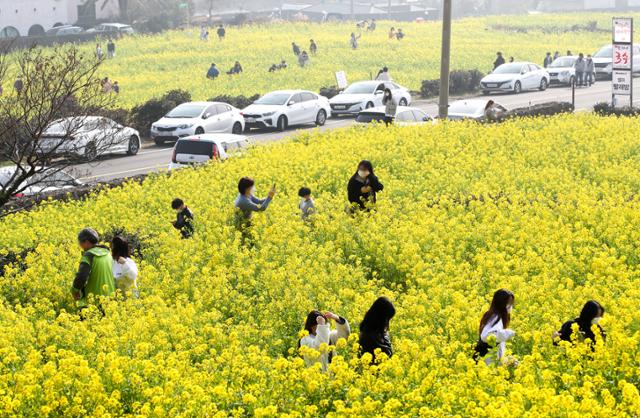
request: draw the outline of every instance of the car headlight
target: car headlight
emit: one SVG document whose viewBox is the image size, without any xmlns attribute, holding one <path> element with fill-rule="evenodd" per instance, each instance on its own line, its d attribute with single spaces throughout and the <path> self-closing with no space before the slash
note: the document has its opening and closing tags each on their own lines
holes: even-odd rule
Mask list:
<svg viewBox="0 0 640 418">
<path fill-rule="evenodd" d="M 179 129 L 187 129 L 192 127 L 194 125 L 192 124 L 183 124 L 178 126 Z"/>
<path fill-rule="evenodd" d="M 274 111 L 272 112 L 270 112 L 262 114 L 263 117 L 268 117 L 273 115 L 277 112 Z"/>
<path fill-rule="evenodd" d="M 157 130 L 157 127 L 155 125 L 151 125 L 151 130 L 153 131 Z"/>
</svg>

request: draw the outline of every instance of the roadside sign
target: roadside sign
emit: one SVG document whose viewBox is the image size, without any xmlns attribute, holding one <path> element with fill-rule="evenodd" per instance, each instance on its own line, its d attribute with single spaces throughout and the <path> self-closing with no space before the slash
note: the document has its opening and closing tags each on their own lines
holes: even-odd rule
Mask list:
<svg viewBox="0 0 640 418">
<path fill-rule="evenodd" d="M 612 59 L 612 104 L 614 108 L 628 107 L 633 105 L 633 79 L 632 75 L 633 69 L 633 18 L 613 18 L 612 21 L 613 54 Z"/>
<path fill-rule="evenodd" d="M 346 74 L 344 71 L 340 71 L 335 73 L 336 80 L 338 89 L 345 89 L 348 85 Z"/>
</svg>

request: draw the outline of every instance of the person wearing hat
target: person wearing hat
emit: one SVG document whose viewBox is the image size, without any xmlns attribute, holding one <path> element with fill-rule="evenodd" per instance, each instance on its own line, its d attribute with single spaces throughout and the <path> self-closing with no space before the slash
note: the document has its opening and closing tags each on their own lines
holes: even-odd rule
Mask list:
<svg viewBox="0 0 640 418">
<path fill-rule="evenodd" d="M 88 228 L 84 228 L 78 235 L 78 243 L 80 247 L 84 252 L 81 259 L 80 263 L 71 291 L 74 298 L 77 302 L 77 306 L 82 309 L 88 306 L 87 295 L 100 296 L 112 296 L 115 292 L 115 282 L 112 270 L 112 260 L 110 251 L 108 247 L 98 244 L 100 239 L 99 235 L 94 229 Z"/>
</svg>

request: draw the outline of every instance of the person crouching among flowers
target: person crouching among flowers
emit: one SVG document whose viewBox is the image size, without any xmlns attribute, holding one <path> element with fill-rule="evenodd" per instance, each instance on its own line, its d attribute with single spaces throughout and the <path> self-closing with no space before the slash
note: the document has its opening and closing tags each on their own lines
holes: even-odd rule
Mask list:
<svg viewBox="0 0 640 418">
<path fill-rule="evenodd" d="M 316 350 L 320 350 L 322 343 L 334 346 L 340 338 L 348 339 L 350 332 L 350 325 L 346 319 L 331 312 L 327 312 L 323 313 L 314 309 L 308 314 L 304 328 L 309 334 L 299 339 L 298 348 L 307 347 Z M 322 352 L 319 357 L 312 357 L 307 354 L 303 354 L 305 362 L 308 367 L 320 362 L 323 371 L 326 371 L 331 360 L 331 352 Z M 337 327 L 332 330 L 330 323 L 333 319 Z"/>
</svg>

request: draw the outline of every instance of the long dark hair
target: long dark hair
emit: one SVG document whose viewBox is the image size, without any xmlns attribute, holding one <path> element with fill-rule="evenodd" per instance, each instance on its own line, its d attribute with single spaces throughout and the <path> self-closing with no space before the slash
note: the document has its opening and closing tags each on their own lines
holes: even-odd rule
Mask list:
<svg viewBox="0 0 640 418">
<path fill-rule="evenodd" d="M 383 95 L 383 100 L 385 103 L 385 105 L 388 101 L 393 99 L 392 93 L 390 89 L 385 87 Z"/>
<path fill-rule="evenodd" d="M 311 335 L 313 327 L 317 326 L 318 325 L 317 321 L 317 317 L 320 316 L 324 316 L 320 311 L 316 310 L 312 310 L 307 316 L 304 327 L 305 331 L 306 329 Z"/>
<path fill-rule="evenodd" d="M 375 301 L 366 313 L 360 325 L 360 331 L 364 333 L 382 333 L 388 330 L 390 320 L 395 316 L 396 311 L 392 302 L 386 297 L 382 296 Z"/>
<path fill-rule="evenodd" d="M 126 258 L 130 257 L 130 249 L 128 241 L 124 238 L 120 236 L 115 236 L 111 242 L 111 251 L 113 259 L 117 260 L 120 256 Z"/>
<path fill-rule="evenodd" d="M 604 315 L 605 311 L 604 307 L 596 301 L 592 300 L 586 302 L 582 309 L 579 317 L 576 321 L 578 324 L 581 331 L 585 333 L 591 333 L 591 327 L 593 319 L 599 316 Z"/>
<path fill-rule="evenodd" d="M 358 165 L 358 170 L 357 168 L 356 175 L 361 166 L 362 167 L 363 167 L 369 171 L 370 175 L 374 175 L 374 171 L 373 166 L 371 162 L 367 160 L 362 160 Z"/>
<path fill-rule="evenodd" d="M 515 301 L 515 296 L 511 291 L 504 289 L 500 289 L 494 293 L 492 301 L 489 310 L 485 312 L 480 322 L 479 332 L 482 333 L 482 329 L 485 327 L 491 318 L 497 315 L 503 324 L 504 328 L 508 328 L 511 319 L 510 314 L 507 309 L 507 306 Z"/>
</svg>

